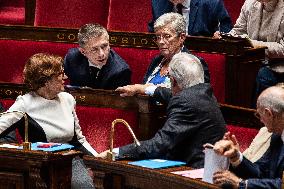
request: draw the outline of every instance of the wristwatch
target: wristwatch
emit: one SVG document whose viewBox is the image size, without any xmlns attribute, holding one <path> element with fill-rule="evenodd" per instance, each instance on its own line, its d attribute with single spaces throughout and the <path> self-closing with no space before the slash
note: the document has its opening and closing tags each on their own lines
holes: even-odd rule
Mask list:
<svg viewBox="0 0 284 189">
<path fill-rule="evenodd" d="M 239 189 L 247 189 L 247 180 L 243 180 L 243 178 L 239 183 Z"/>
</svg>

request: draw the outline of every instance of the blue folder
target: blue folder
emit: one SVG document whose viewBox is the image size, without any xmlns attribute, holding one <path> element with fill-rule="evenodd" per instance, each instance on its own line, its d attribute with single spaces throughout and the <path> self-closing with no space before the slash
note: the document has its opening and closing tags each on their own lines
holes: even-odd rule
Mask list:
<svg viewBox="0 0 284 189">
<path fill-rule="evenodd" d="M 58 145 L 54 145 L 54 146 L 47 148 L 42 148 L 37 146 L 41 145 L 46 143 L 40 142 L 35 142 L 37 143 L 32 143 L 31 146 L 31 150 L 37 150 L 49 152 L 55 152 L 65 150 L 69 150 L 75 147 L 73 145 L 60 143 L 60 145 L 58 142 Z M 23 148 L 22 146 L 17 149 L 21 149 Z M 47 142 L 46 144 L 48 144 Z"/>
<path fill-rule="evenodd" d="M 166 168 L 170 167 L 186 165 L 186 163 L 185 162 L 177 161 L 168 160 L 160 159 L 149 159 L 147 160 L 141 160 L 137 161 L 129 162 L 129 164 L 144 167 L 154 169 Z"/>
</svg>

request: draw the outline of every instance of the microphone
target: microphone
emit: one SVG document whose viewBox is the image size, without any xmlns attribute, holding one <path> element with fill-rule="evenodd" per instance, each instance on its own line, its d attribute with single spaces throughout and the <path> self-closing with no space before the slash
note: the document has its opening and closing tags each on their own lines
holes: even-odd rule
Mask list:
<svg viewBox="0 0 284 189">
<path fill-rule="evenodd" d="M 127 128 L 131 134 L 134 140 L 134 142 L 136 146 L 140 146 L 140 143 L 136 137 L 133 131 L 129 125 L 125 120 L 121 119 L 115 119 L 112 123 L 111 131 L 110 136 L 110 152 L 107 153 L 107 159 L 111 161 L 115 161 L 115 154 L 113 152 L 113 144 L 114 132 L 114 128 L 117 122 L 118 123 L 123 123 Z"/>
<path fill-rule="evenodd" d="M 24 134 L 25 136 L 23 144 L 23 150 L 31 150 L 31 144 L 32 143 L 28 142 L 28 121 L 27 114 L 25 112 L 19 111 L 14 111 L 8 112 L 9 111 L 0 113 L 0 118 L 3 115 L 13 113 L 18 113 L 23 115 L 24 119 Z"/>
</svg>

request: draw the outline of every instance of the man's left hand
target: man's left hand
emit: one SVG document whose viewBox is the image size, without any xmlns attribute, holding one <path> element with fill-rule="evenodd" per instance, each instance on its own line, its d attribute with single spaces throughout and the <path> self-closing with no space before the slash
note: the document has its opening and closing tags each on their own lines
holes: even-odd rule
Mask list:
<svg viewBox="0 0 284 189">
<path fill-rule="evenodd" d="M 227 170 L 225 171 L 218 171 L 213 174 L 213 183 L 219 185 L 219 186 L 230 185 L 232 188 L 237 189 L 239 186 L 239 182 L 240 184 L 241 179 L 231 172 Z"/>
</svg>

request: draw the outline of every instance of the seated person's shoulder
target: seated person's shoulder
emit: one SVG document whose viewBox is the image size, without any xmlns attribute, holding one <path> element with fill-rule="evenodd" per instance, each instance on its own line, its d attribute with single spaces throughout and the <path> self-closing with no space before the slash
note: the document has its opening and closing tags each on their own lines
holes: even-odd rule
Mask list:
<svg viewBox="0 0 284 189">
<path fill-rule="evenodd" d="M 64 92 L 60 92 L 58 95 L 61 100 L 61 98 L 64 99 L 73 104 L 74 102 L 75 104 L 75 99 L 70 93 Z"/>
<path fill-rule="evenodd" d="M 117 67 L 115 68 L 126 69 L 130 69 L 130 68 L 126 61 L 117 53 L 112 49 L 110 51 L 109 57 L 110 55 L 112 60 L 115 64 L 113 64 Z"/>
<path fill-rule="evenodd" d="M 74 59 L 75 57 L 75 59 L 80 57 L 84 57 L 84 55 L 80 52 L 78 48 L 73 48 L 69 49 L 66 55 L 65 59 Z"/>
</svg>

